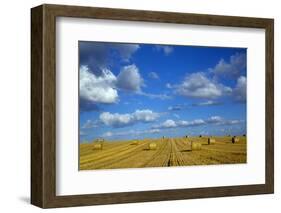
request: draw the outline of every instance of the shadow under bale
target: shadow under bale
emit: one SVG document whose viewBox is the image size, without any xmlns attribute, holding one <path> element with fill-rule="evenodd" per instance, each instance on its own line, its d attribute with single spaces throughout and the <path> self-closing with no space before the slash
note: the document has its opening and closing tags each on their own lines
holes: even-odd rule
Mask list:
<svg viewBox="0 0 281 213">
<path fill-rule="evenodd" d="M 129 144 L 132 145 L 138 145 L 139 143 L 139 141 L 135 140 L 131 143 Z"/>
<path fill-rule="evenodd" d="M 93 145 L 93 150 L 102 150 L 103 148 L 103 143 L 97 143 Z"/>
<path fill-rule="evenodd" d="M 232 138 L 232 142 L 233 144 L 239 142 L 239 138 L 235 136 L 233 137 Z"/>
<path fill-rule="evenodd" d="M 191 152 L 193 150 L 189 149 L 185 149 L 183 150 L 179 151 L 181 152 Z"/>
</svg>

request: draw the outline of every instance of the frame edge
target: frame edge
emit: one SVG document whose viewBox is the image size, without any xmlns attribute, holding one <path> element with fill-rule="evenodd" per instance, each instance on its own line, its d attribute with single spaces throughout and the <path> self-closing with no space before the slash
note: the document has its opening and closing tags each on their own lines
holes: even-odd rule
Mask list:
<svg viewBox="0 0 281 213">
<path fill-rule="evenodd" d="M 43 89 L 42 85 L 43 59 L 43 7 L 42 5 L 31 9 L 31 204 L 39 207 L 43 207 L 44 200 L 43 173 L 43 166 L 42 164 L 43 152 L 42 145 L 43 147 L 42 132 L 42 93 Z"/>
<path fill-rule="evenodd" d="M 267 23 L 265 35 L 266 39 L 266 69 L 265 73 L 266 77 L 266 119 L 265 124 L 266 122 L 266 138 L 265 136 L 266 144 L 266 184 L 268 193 L 274 193 L 274 19 L 269 19 Z"/>
</svg>

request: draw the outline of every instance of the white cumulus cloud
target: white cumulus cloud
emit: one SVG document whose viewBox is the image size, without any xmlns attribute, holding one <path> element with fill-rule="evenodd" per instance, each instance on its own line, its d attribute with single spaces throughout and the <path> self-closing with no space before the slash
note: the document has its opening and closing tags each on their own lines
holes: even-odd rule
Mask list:
<svg viewBox="0 0 281 213">
<path fill-rule="evenodd" d="M 161 51 L 163 51 L 166 56 L 167 56 L 172 53 L 174 49 L 173 48 L 173 47 L 165 45 L 156 45 L 156 50 Z"/>
<path fill-rule="evenodd" d="M 147 109 L 143 110 L 137 110 L 132 114 L 135 120 L 140 121 L 151 122 L 155 120 L 159 117 L 159 114 Z"/>
<path fill-rule="evenodd" d="M 195 126 L 201 125 L 205 124 L 205 121 L 201 119 L 196 119 L 192 121 L 186 121 L 182 120 L 176 121 L 169 119 L 167 120 L 162 123 L 161 124 L 152 126 L 153 129 L 174 128 L 180 127 Z"/>
<path fill-rule="evenodd" d="M 223 121 L 222 117 L 218 116 L 213 116 L 208 119 L 207 120 L 208 123 L 219 123 Z"/>
<path fill-rule="evenodd" d="M 129 91 L 139 91 L 141 90 L 141 86 L 143 86 L 143 80 L 136 65 L 132 64 L 133 65 L 124 66 L 117 77 L 117 81 L 116 86 L 121 89 L 123 89 Z"/>
<path fill-rule="evenodd" d="M 104 112 L 100 114 L 100 118 L 101 122 L 108 126 L 117 127 L 115 128 L 131 125 L 138 122 L 150 122 L 154 121 L 160 116 L 159 113 L 157 113 L 147 109 L 143 110 L 137 110 L 133 113 L 129 113 L 123 114 L 116 113 Z"/>
<path fill-rule="evenodd" d="M 227 94 L 230 94 L 232 90 L 231 88 L 218 83 L 208 79 L 204 73 L 198 72 L 199 73 L 194 73 L 190 75 L 186 76 L 186 77 L 182 83 L 178 85 L 174 85 L 173 88 L 175 88 L 175 92 L 180 95 L 187 97 L 198 98 L 205 98 L 212 99 L 220 97 Z"/>
<path fill-rule="evenodd" d="M 246 77 L 245 76 L 241 76 L 237 79 L 237 83 L 236 86 L 233 90 L 233 95 L 236 101 L 241 102 L 245 102 L 246 100 L 247 81 Z"/>
<path fill-rule="evenodd" d="M 175 123 L 176 122 L 170 119 L 168 120 L 167 120 L 160 126 L 163 128 L 170 128 L 175 127 L 178 125 Z"/>
<path fill-rule="evenodd" d="M 82 126 L 81 128 L 84 129 L 88 129 L 92 128 L 97 127 L 98 122 L 97 121 L 87 120 Z"/>
<path fill-rule="evenodd" d="M 152 79 L 159 79 L 159 75 L 155 72 L 150 72 L 149 74 L 148 72 L 148 77 Z"/>
<path fill-rule="evenodd" d="M 208 101 L 197 103 L 192 104 L 192 106 L 214 106 L 220 105 L 224 104 L 221 102 L 210 100 L 208 100 Z"/>
<path fill-rule="evenodd" d="M 117 91 L 114 87 L 115 81 L 116 83 L 116 78 L 112 72 L 106 69 L 102 69 L 102 74 L 99 76 L 94 75 L 96 74 L 91 73 L 88 67 L 86 66 L 81 66 L 80 69 L 80 97 L 85 100 L 97 103 L 116 103 L 118 100 L 118 95 Z"/>
<path fill-rule="evenodd" d="M 129 62 L 133 55 L 140 47 L 140 45 L 134 44 L 121 44 L 117 43 L 97 42 L 92 42 L 82 41 L 80 42 L 79 43 L 79 60 L 81 65 L 87 65 L 95 75 L 99 76 L 104 68 L 109 68 L 110 66 L 110 61 L 113 58 L 118 61 L 120 61 Z"/>
<path fill-rule="evenodd" d="M 214 68 L 213 68 L 208 69 L 216 75 L 216 76 L 225 77 L 237 77 L 241 74 L 242 70 L 246 67 L 246 54 L 242 53 L 237 53 L 233 55 L 230 58 L 229 62 L 227 62 L 223 59 L 222 59 L 218 62 Z"/>
<path fill-rule="evenodd" d="M 148 129 L 146 130 L 137 130 L 123 131 L 113 132 L 109 131 L 102 134 L 101 137 L 104 137 L 111 138 L 115 136 L 124 136 L 133 135 L 137 137 L 138 135 L 149 134 L 156 134 L 161 132 L 161 130 L 159 129 Z"/>
<path fill-rule="evenodd" d="M 242 120 L 226 120 L 219 116 L 211 116 L 211 117 L 204 120 L 205 119 L 197 119 L 190 121 L 180 120 L 176 121 L 169 119 L 160 124 L 152 126 L 152 129 L 165 129 L 170 128 L 187 127 L 198 126 L 210 124 L 217 125 L 234 125 L 243 122 Z"/>
</svg>

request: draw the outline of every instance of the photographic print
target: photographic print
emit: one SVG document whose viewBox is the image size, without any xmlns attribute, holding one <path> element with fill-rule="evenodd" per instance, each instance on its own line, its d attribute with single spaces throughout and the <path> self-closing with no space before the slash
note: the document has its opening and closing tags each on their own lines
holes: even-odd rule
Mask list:
<svg viewBox="0 0 281 213">
<path fill-rule="evenodd" d="M 87 41 L 79 41 L 79 170 L 115 169 L 130 168 L 163 167 L 247 163 L 247 125 L 246 108 L 247 98 L 246 94 L 247 82 L 247 48 L 241 48 L 146 44 L 118 43 Z"/>
</svg>

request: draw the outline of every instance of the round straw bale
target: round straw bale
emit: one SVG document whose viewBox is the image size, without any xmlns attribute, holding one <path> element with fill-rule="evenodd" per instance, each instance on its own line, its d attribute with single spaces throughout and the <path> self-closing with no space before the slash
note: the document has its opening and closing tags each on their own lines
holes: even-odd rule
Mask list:
<svg viewBox="0 0 281 213">
<path fill-rule="evenodd" d="M 213 138 L 208 138 L 208 145 L 213 144 L 211 143 L 215 143 L 215 139 Z"/>
<path fill-rule="evenodd" d="M 201 143 L 197 142 L 191 142 L 191 150 L 201 150 L 201 145 L 202 147 Z"/>
<path fill-rule="evenodd" d="M 138 145 L 139 143 L 139 141 L 137 140 L 133 140 L 135 141 L 132 141 L 131 145 Z"/>
<path fill-rule="evenodd" d="M 156 150 L 157 146 L 157 144 L 155 143 L 149 143 L 149 150 Z"/>
<path fill-rule="evenodd" d="M 99 143 L 95 143 L 93 146 L 93 149 L 96 150 L 102 150 L 103 148 L 103 144 Z"/>
</svg>

